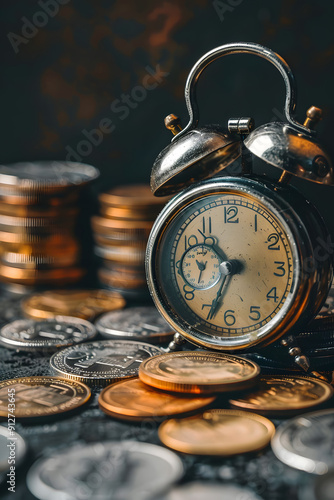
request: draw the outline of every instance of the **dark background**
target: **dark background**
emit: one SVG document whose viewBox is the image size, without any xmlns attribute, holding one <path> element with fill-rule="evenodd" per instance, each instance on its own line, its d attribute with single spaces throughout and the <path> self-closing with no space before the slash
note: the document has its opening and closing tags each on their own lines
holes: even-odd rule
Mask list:
<svg viewBox="0 0 334 500">
<path fill-rule="evenodd" d="M 294 72 L 298 86 L 297 118 L 303 122 L 306 109 L 311 105 L 322 107 L 326 115 L 318 128 L 319 135 L 332 157 L 334 152 L 333 130 L 334 46 L 333 26 L 334 2 L 299 0 L 266 1 L 262 0 L 143 0 L 94 1 L 90 0 L 17 0 L 13 2 L 2 2 L 0 17 L 2 46 L 1 57 L 1 162 L 6 163 L 25 160 L 75 158 L 73 151 L 84 161 L 101 169 L 101 177 L 97 186 L 99 190 L 129 182 L 148 182 L 152 164 L 159 151 L 168 144 L 171 135 L 163 126 L 163 118 L 172 111 L 181 117 L 184 125 L 188 120 L 183 95 L 185 80 L 192 66 L 202 54 L 218 45 L 235 41 L 252 41 L 266 45 L 284 57 Z M 201 77 L 198 92 L 202 123 L 226 123 L 230 116 L 253 116 L 258 125 L 269 121 L 282 112 L 284 100 L 284 83 L 277 70 L 267 62 L 252 56 L 237 55 L 213 63 Z M 333 208 L 334 189 L 294 179 L 294 183 L 317 206 L 334 234 Z M 145 80 L 148 65 L 153 71 L 165 72 L 156 88 L 144 92 L 138 88 Z M 121 111 L 116 100 L 122 98 L 122 94 L 135 95 L 141 99 L 134 100 Z M 113 132 L 95 134 L 105 118 Z M 264 165 L 256 165 L 258 170 L 276 176 L 280 175 Z M 45 14 L 41 4 L 47 5 L 53 14 Z M 96 145 L 87 142 L 87 133 L 95 141 Z"/>
</svg>

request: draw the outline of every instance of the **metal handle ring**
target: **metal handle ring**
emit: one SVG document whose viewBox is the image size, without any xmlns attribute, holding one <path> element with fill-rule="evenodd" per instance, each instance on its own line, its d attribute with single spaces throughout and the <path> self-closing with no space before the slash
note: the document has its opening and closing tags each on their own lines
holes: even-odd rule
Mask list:
<svg viewBox="0 0 334 500">
<path fill-rule="evenodd" d="M 296 85 L 294 76 L 290 68 L 283 58 L 271 50 L 261 45 L 249 42 L 238 42 L 220 46 L 204 54 L 196 63 L 191 70 L 188 76 L 185 87 L 185 99 L 190 119 L 188 123 L 172 140 L 176 140 L 190 130 L 196 127 L 199 121 L 199 112 L 196 95 L 196 88 L 198 79 L 205 68 L 211 63 L 217 59 L 226 55 L 240 53 L 257 55 L 273 64 L 279 71 L 284 79 L 286 90 L 286 96 L 284 108 L 284 112 L 287 122 L 300 133 L 305 133 L 310 136 L 315 135 L 315 131 L 309 129 L 298 122 L 292 117 L 296 106 Z"/>
</svg>

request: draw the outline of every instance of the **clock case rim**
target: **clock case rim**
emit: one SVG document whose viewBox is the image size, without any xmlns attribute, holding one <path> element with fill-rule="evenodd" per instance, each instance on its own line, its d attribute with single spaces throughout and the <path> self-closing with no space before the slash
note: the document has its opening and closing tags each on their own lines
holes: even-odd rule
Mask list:
<svg viewBox="0 0 334 500">
<path fill-rule="evenodd" d="M 254 346 L 264 347 L 274 342 L 288 332 L 297 331 L 307 324 L 317 313 L 321 308 L 328 294 L 333 276 L 332 258 L 330 252 L 321 259 L 315 257 L 316 243 L 321 237 L 323 241 L 330 241 L 330 235 L 322 217 L 314 205 L 310 202 L 294 187 L 278 183 L 261 176 L 251 176 L 245 175 L 236 177 L 219 177 L 199 182 L 179 193 L 170 200 L 156 219 L 149 237 L 146 252 L 145 264 L 148 287 L 152 298 L 160 313 L 173 329 L 194 345 L 217 351 L 250 351 Z M 166 228 L 183 208 L 200 197 L 203 189 L 208 193 L 214 194 L 224 188 L 235 189 L 250 194 L 256 188 L 256 196 L 263 196 L 266 201 L 280 212 L 289 228 L 297 244 L 297 248 L 301 270 L 307 261 L 312 264 L 312 269 L 307 272 L 300 272 L 299 282 L 294 301 L 279 324 L 265 336 L 243 345 L 221 345 L 198 338 L 191 334 L 191 330 L 185 330 L 178 320 L 178 316 L 164 299 L 160 290 L 156 274 L 156 250 L 162 235 Z"/>
</svg>

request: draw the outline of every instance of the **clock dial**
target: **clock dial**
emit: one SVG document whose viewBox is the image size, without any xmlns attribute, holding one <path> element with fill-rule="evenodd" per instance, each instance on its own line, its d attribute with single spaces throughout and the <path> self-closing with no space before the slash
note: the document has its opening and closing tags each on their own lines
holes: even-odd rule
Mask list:
<svg viewBox="0 0 334 500">
<path fill-rule="evenodd" d="M 178 315 L 187 323 L 192 334 L 204 334 L 236 346 L 256 342 L 272 327 L 291 305 L 293 288 L 298 265 L 293 249 L 294 239 L 287 226 L 276 211 L 262 202 L 260 198 L 243 193 L 227 192 L 204 196 L 184 207 L 165 230 L 160 242 L 157 261 L 157 273 L 162 293 Z"/>
</svg>

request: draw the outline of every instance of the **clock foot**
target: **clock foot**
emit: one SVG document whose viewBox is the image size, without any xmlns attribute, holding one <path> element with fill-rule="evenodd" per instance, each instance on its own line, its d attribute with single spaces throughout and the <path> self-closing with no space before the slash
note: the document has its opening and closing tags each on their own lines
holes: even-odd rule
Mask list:
<svg viewBox="0 0 334 500">
<path fill-rule="evenodd" d="M 182 345 L 187 341 L 182 337 L 182 335 L 178 333 L 175 333 L 173 340 L 173 341 L 170 342 L 167 349 L 166 348 L 166 352 L 174 352 L 180 350 Z"/>
</svg>

